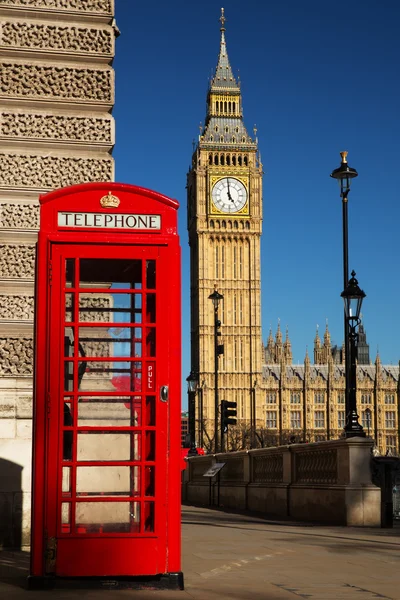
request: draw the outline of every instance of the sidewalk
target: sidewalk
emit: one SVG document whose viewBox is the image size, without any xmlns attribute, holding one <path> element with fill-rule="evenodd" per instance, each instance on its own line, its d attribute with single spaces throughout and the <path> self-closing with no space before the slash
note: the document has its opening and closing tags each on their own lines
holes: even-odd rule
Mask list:
<svg viewBox="0 0 400 600">
<path fill-rule="evenodd" d="M 28 553 L 0 552 L 0 600 L 15 600 L 45 597 L 59 599 L 83 598 L 93 600 L 101 598 L 105 600 L 131 598 L 135 600 L 157 599 L 234 600 L 298 600 L 305 597 L 314 600 L 360 600 L 381 599 L 400 600 L 400 527 L 391 530 L 318 526 L 286 521 L 278 522 L 243 513 L 227 513 L 217 510 L 187 506 L 183 510 L 182 541 L 182 560 L 185 583 L 185 591 L 135 590 L 55 590 L 47 592 L 27 592 L 24 588 L 29 565 Z"/>
</svg>

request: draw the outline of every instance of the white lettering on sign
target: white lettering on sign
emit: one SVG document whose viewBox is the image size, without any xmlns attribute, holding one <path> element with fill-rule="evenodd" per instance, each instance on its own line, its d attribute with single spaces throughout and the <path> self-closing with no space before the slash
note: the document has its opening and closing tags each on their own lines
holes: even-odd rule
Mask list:
<svg viewBox="0 0 400 600">
<path fill-rule="evenodd" d="M 70 228 L 106 228 L 134 230 L 142 229 L 149 230 L 161 230 L 161 215 L 107 213 L 88 213 L 66 212 L 58 212 L 58 226 Z"/>
<path fill-rule="evenodd" d="M 147 389 L 150 391 L 154 391 L 154 363 L 148 363 L 147 368 Z"/>
</svg>

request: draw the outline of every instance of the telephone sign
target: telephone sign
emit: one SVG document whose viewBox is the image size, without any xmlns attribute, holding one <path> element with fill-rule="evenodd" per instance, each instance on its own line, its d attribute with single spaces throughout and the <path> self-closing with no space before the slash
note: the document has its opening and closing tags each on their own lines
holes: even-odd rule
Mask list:
<svg viewBox="0 0 400 600">
<path fill-rule="evenodd" d="M 154 577 L 182 587 L 183 578 L 180 567 L 180 250 L 177 232 L 177 202 L 153 191 L 134 186 L 114 183 L 93 183 L 57 190 L 41 197 L 40 229 L 37 246 L 33 463 L 32 545 L 30 585 L 35 586 L 69 578 L 117 578 Z"/>
</svg>

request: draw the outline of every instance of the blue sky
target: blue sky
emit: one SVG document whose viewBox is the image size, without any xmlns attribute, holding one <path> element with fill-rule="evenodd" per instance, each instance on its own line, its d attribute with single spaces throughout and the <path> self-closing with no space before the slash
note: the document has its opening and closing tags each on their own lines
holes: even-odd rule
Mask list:
<svg viewBox="0 0 400 600">
<path fill-rule="evenodd" d="M 342 289 L 342 212 L 338 186 L 328 175 L 340 164 L 340 150 L 349 150 L 348 163 L 359 171 L 349 198 L 349 267 L 356 270 L 359 283 L 367 295 L 363 307 L 364 323 L 373 361 L 378 347 L 383 363 L 397 363 L 400 357 L 399 280 L 399 239 L 400 85 L 400 3 L 396 0 L 353 0 L 341 4 L 328 0 L 282 0 L 278 2 L 241 0 L 191 2 L 176 0 L 141 3 L 130 0 L 116 0 L 116 19 L 122 35 L 116 40 L 116 102 L 113 114 L 116 120 L 116 180 L 148 187 L 180 201 L 179 222 L 182 249 L 183 345 L 183 382 L 189 372 L 189 251 L 186 228 L 186 175 L 191 158 L 193 140 L 197 139 L 200 121 L 204 122 L 208 81 L 217 64 L 220 34 L 220 6 L 225 5 L 227 49 L 232 68 L 241 78 L 245 123 L 250 133 L 256 123 L 264 171 L 264 214 L 262 244 L 262 318 L 264 342 L 271 324 L 274 332 L 279 318 L 283 329 L 288 326 L 295 362 L 303 362 L 307 345 L 311 353 L 317 323 L 323 332 L 327 318 L 333 342 L 342 343 L 343 318 Z"/>
</svg>

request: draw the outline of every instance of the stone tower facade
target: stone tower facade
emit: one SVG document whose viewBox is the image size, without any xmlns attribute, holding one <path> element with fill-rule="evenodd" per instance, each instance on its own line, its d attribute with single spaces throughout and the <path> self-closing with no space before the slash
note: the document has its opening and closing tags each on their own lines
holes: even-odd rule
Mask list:
<svg viewBox="0 0 400 600">
<path fill-rule="evenodd" d="M 196 410 L 197 440 L 202 421 L 208 434 L 212 437 L 215 415 L 214 347 L 214 314 L 212 302 L 209 298 L 215 287 L 224 298 L 219 309 L 220 329 L 221 335 L 219 343 L 224 345 L 224 354 L 219 357 L 219 375 L 218 386 L 220 399 L 237 402 L 237 415 L 239 420 L 249 420 L 251 408 L 261 401 L 260 387 L 262 375 L 261 297 L 260 288 L 260 241 L 262 222 L 262 166 L 258 154 L 257 139 L 249 136 L 243 121 L 241 88 L 234 75 L 228 58 L 225 36 L 225 17 L 222 9 L 220 48 L 217 67 L 208 91 L 206 120 L 194 152 L 187 180 L 188 198 L 188 226 L 191 263 L 191 364 L 201 390 L 196 397 L 201 398 L 202 412 L 199 402 Z"/>
<path fill-rule="evenodd" d="M 29 544 L 32 393 L 35 246 L 39 224 L 38 195 L 53 189 L 88 181 L 113 181 L 114 172 L 111 154 L 114 142 L 114 124 L 111 112 L 114 102 L 114 73 L 111 67 L 117 30 L 114 24 L 114 0 L 2 0 L 0 4 L 0 48 L 1 52 L 0 79 L 0 512 L 0 544 L 15 547 Z"/>
</svg>

